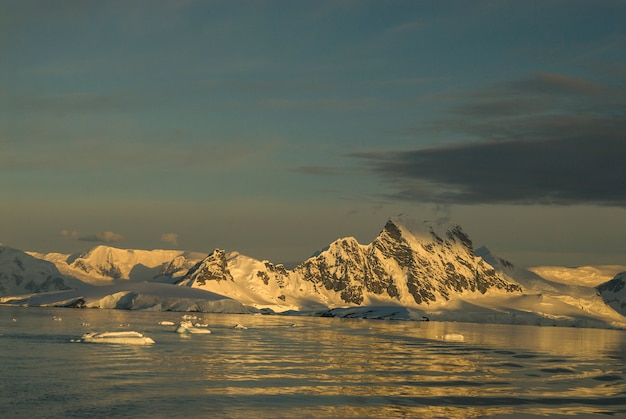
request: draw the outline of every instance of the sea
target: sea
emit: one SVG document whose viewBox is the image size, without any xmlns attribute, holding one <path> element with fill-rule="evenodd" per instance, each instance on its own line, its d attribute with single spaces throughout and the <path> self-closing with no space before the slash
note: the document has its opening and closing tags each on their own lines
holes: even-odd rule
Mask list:
<svg viewBox="0 0 626 419">
<path fill-rule="evenodd" d="M 0 417 L 5 418 L 433 418 L 626 417 L 626 331 L 615 330 L 485 324 L 348 319 L 273 315 L 248 315 L 0 306 Z M 80 343 L 82 334 L 89 332 L 139 331 L 156 341 L 152 346 Z M 159 324 L 164 321 L 178 323 L 184 314 L 210 328 L 211 334 L 176 334 L 176 326 Z"/>
</svg>

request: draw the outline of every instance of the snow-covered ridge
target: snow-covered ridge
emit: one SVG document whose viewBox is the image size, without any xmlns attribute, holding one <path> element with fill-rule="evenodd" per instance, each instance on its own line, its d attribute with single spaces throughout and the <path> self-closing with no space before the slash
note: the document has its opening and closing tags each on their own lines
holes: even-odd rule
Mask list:
<svg viewBox="0 0 626 419">
<path fill-rule="evenodd" d="M 545 278 L 537 273 L 517 266 L 494 255 L 486 248 L 474 250 L 472 241 L 460 226 L 442 221 L 431 222 L 415 221 L 406 216 L 396 216 L 389 219 L 377 237 L 370 244 L 361 244 L 353 237 L 340 238 L 291 270 L 267 260 L 261 261 L 236 252 L 216 249 L 210 255 L 170 250 L 129 250 L 98 246 L 85 253 L 71 255 L 26 253 L 0 246 L 0 297 L 0 303 L 13 304 L 158 310 L 229 312 L 295 312 L 334 316 L 444 320 L 483 322 L 626 328 L 626 295 L 623 275 L 599 285 L 597 279 L 582 281 L 583 269 L 576 270 L 579 280 Z M 552 268 L 550 272 L 562 272 Z"/>
<path fill-rule="evenodd" d="M 95 247 L 84 253 L 70 255 L 55 253 L 41 254 L 30 252 L 33 257 L 49 261 L 55 264 L 62 274 L 96 285 L 101 285 L 116 280 L 150 281 L 155 280 L 170 282 L 175 281 L 184 275 L 193 265 L 206 256 L 205 254 L 173 250 L 144 250 L 122 249 L 102 245 Z"/>
<path fill-rule="evenodd" d="M 626 271 L 626 265 L 599 265 L 597 266 L 563 267 L 559 266 L 537 266 L 528 268 L 529 270 L 546 279 L 556 282 L 572 285 L 595 286 L 599 285 L 610 280 L 619 273 Z"/>
<path fill-rule="evenodd" d="M 0 295 L 10 295 L 45 292 L 52 291 L 69 289 L 80 286 L 80 281 L 65 276 L 58 270 L 54 263 L 39 259 L 23 252 L 0 244 Z"/>
</svg>

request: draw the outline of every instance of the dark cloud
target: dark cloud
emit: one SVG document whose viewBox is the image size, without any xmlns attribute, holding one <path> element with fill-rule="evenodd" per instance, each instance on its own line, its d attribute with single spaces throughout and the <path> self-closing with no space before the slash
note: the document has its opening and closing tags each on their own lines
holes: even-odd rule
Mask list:
<svg viewBox="0 0 626 419">
<path fill-rule="evenodd" d="M 394 190 L 390 195 L 395 199 L 450 204 L 458 203 L 587 204 L 626 206 L 626 184 L 624 172 L 624 157 L 626 153 L 626 95 L 622 87 L 614 88 L 563 75 L 539 74 L 526 79 L 495 85 L 483 92 L 469 95 L 452 109 L 451 116 L 445 123 L 449 129 L 470 137 L 473 141 L 451 146 L 395 152 L 380 152 L 352 154 L 366 163 L 366 167 L 390 182 Z"/>
</svg>

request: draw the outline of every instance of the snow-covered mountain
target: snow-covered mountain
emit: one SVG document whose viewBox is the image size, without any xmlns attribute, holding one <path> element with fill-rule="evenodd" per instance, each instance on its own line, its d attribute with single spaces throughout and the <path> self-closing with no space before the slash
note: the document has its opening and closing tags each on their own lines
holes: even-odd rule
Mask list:
<svg viewBox="0 0 626 419">
<path fill-rule="evenodd" d="M 508 279 L 519 284 L 523 290 L 523 296 L 508 302 L 510 309 L 521 308 L 525 307 L 529 310 L 542 315 L 547 319 L 554 319 L 566 324 L 577 325 L 580 319 L 586 319 L 579 325 L 605 321 L 617 323 L 624 322 L 623 313 L 608 304 L 595 286 L 578 285 L 580 281 L 569 284 L 547 280 L 530 270 L 518 267 L 512 263 L 492 254 L 485 246 L 476 251 L 482 258 Z M 620 296 L 614 296 L 613 300 L 619 300 Z M 624 293 L 621 301 L 626 301 Z"/>
<path fill-rule="evenodd" d="M 247 305 L 271 309 L 276 311 L 310 309 L 322 309 L 339 300 L 330 296 L 320 294 L 312 283 L 304 281 L 293 272 L 285 269 L 283 265 L 275 265 L 268 261 L 260 261 L 241 254 L 237 252 L 226 252 L 217 248 L 209 255 L 190 270 L 178 285 L 206 290 L 233 298 Z"/>
<path fill-rule="evenodd" d="M 521 287 L 505 278 L 474 254 L 471 241 L 459 226 L 426 222 L 418 224 L 412 223 L 404 216 L 390 218 L 378 237 L 369 245 L 361 245 L 352 237 L 337 240 L 324 250 L 289 271 L 281 265 L 274 265 L 268 261 L 257 261 L 235 252 L 215 251 L 188 272 L 179 284 L 207 290 L 229 296 L 246 303 L 282 310 L 288 309 L 299 310 L 312 307 L 335 307 L 349 305 L 395 304 L 415 307 L 420 305 L 447 301 L 454 295 L 496 293 L 521 294 Z"/>
<path fill-rule="evenodd" d="M 187 273 L 189 269 L 207 254 L 180 251 L 176 250 L 140 250 L 118 249 L 113 247 L 101 245 L 93 248 L 86 252 L 72 255 L 54 253 L 42 254 L 30 252 L 32 256 L 54 263 L 62 274 L 69 277 L 77 278 L 84 282 L 96 285 L 102 285 L 117 280 L 175 282 Z"/>
<path fill-rule="evenodd" d="M 486 248 L 474 249 L 471 241 L 458 225 L 436 222 L 416 222 L 405 216 L 389 218 L 377 237 L 370 244 L 361 244 L 353 237 L 340 238 L 291 270 L 266 260 L 261 261 L 233 251 L 215 250 L 210 255 L 168 250 L 126 250 L 100 245 L 85 253 L 71 255 L 26 253 L 4 248 L 0 256 L 0 297 L 0 303 L 14 304 L 137 309 L 246 312 L 264 310 L 307 313 L 316 315 L 424 320 L 436 320 L 626 328 L 626 294 L 623 275 L 597 287 L 581 279 L 576 284 L 547 279 L 529 270 L 518 267 L 492 254 Z M 47 291 L 74 288 L 54 294 Z M 33 295 L 16 298 L 11 296 L 26 293 Z"/>
<path fill-rule="evenodd" d="M 458 225 L 427 222 L 415 223 L 405 216 L 390 218 L 377 238 L 368 245 L 361 245 L 353 238 L 340 239 L 331 244 L 329 248 L 295 268 L 295 273 L 301 275 L 307 281 L 315 283 L 318 288 L 339 292 L 344 303 L 361 305 L 368 300 L 382 298 L 407 305 L 426 304 L 449 300 L 452 295 L 475 293 L 484 294 L 488 292 L 519 293 L 521 288 L 495 272 L 493 268 L 475 255 L 471 241 Z"/>
<path fill-rule="evenodd" d="M 59 272 L 54 263 L 39 259 L 19 250 L 8 247 L 0 244 L 0 295 L 12 295 L 27 294 L 70 289 L 79 286 L 80 282 L 66 276 Z"/>
<path fill-rule="evenodd" d="M 626 316 L 626 271 L 618 274 L 611 280 L 596 287 L 597 290 L 605 302 L 616 311 Z"/>
<path fill-rule="evenodd" d="M 556 282 L 571 285 L 597 286 L 614 278 L 618 273 L 626 271 L 626 265 L 600 265 L 596 266 L 582 266 L 574 267 L 552 266 L 534 266 L 527 269 L 546 279 Z"/>
</svg>

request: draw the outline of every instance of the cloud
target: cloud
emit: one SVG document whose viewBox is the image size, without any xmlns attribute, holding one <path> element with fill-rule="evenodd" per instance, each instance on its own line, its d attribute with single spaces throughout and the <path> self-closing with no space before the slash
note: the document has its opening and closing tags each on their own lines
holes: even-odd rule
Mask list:
<svg viewBox="0 0 626 419">
<path fill-rule="evenodd" d="M 176 233 L 163 233 L 161 236 L 160 241 L 166 243 L 168 243 L 174 246 L 178 246 L 178 234 Z"/>
<path fill-rule="evenodd" d="M 623 88 L 612 88 L 563 75 L 539 74 L 528 78 L 495 85 L 484 91 L 467 96 L 451 110 L 451 117 L 444 122 L 449 129 L 474 140 L 468 142 L 440 147 L 404 151 L 359 153 L 351 154 L 363 162 L 366 168 L 386 180 L 392 187 L 389 197 L 402 200 L 448 204 L 514 203 L 519 204 L 590 204 L 616 206 L 626 206 L 626 186 L 623 169 L 626 152 L 626 95 Z"/>
<path fill-rule="evenodd" d="M 106 232 L 101 232 L 89 235 L 82 236 L 78 237 L 78 240 L 83 241 L 93 242 L 114 243 L 121 242 L 125 240 L 124 236 L 120 234 L 108 231 L 104 231 Z"/>
<path fill-rule="evenodd" d="M 61 237 L 71 238 L 74 239 L 78 239 L 79 237 L 79 233 L 76 231 L 71 231 L 64 229 L 59 232 Z"/>
</svg>

